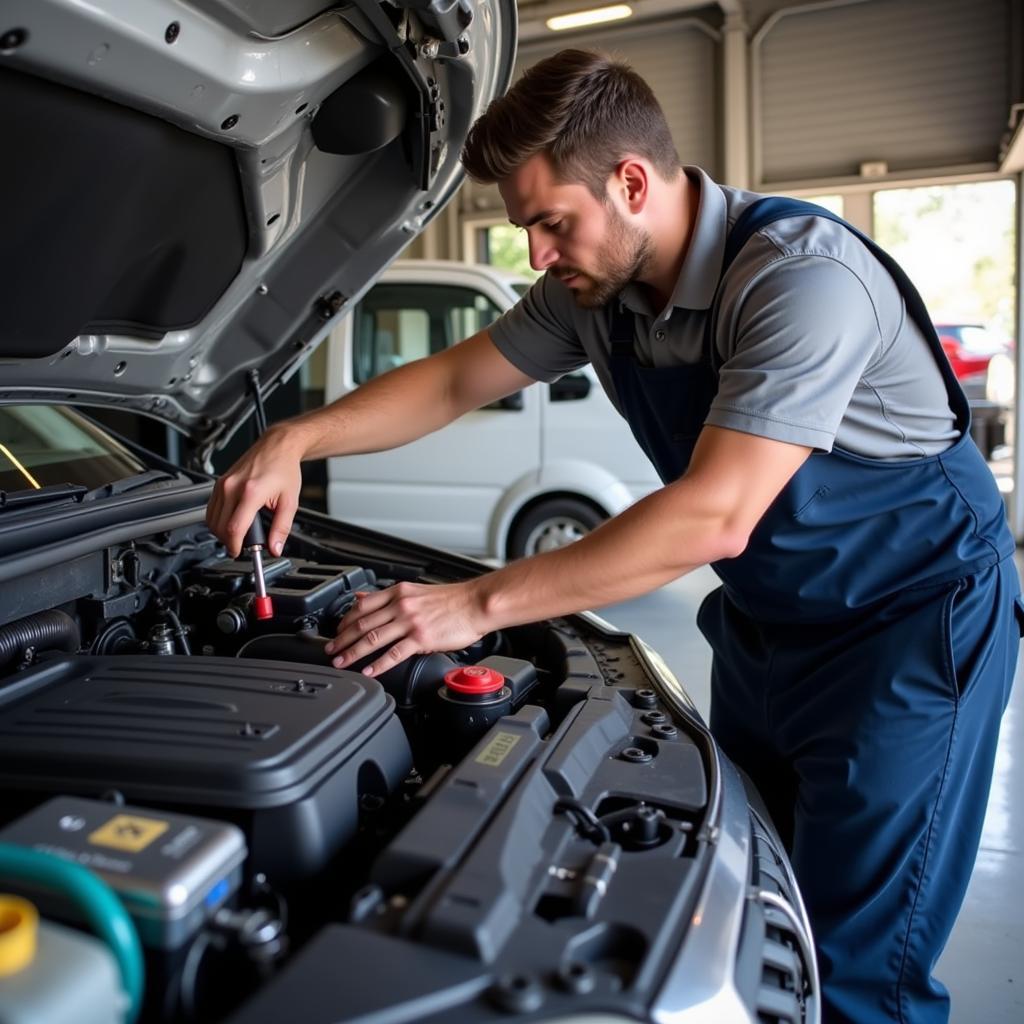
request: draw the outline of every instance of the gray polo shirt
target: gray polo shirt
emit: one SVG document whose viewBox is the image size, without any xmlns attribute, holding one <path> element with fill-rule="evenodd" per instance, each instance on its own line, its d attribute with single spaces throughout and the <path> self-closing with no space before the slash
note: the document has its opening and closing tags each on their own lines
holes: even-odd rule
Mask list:
<svg viewBox="0 0 1024 1024">
<path fill-rule="evenodd" d="M 865 457 L 893 460 L 932 455 L 949 447 L 959 435 L 940 372 L 920 329 L 908 318 L 902 297 L 890 275 L 854 234 L 831 220 L 802 216 L 770 224 L 750 238 L 728 271 L 713 310 L 727 232 L 757 194 L 718 185 L 697 167 L 685 169 L 701 193 L 691 243 L 670 301 L 664 310 L 653 309 L 647 290 L 631 283 L 620 296 L 635 315 L 635 352 L 643 366 L 666 366 L 699 361 L 707 318 L 711 315 L 720 383 L 705 423 L 827 451 L 835 445 Z M 612 402 L 618 405 L 609 370 L 609 312 L 579 308 L 568 289 L 551 275 L 544 275 L 515 307 L 488 328 L 497 348 L 519 369 L 538 380 L 549 381 L 591 362 Z"/>
</svg>

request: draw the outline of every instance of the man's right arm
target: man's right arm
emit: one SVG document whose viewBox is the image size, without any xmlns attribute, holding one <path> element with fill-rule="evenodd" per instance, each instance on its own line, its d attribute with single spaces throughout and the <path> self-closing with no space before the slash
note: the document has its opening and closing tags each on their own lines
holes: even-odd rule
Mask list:
<svg viewBox="0 0 1024 1024">
<path fill-rule="evenodd" d="M 297 506 L 301 480 L 300 461 L 385 450 L 405 444 L 445 426 L 464 413 L 497 400 L 535 382 L 501 354 L 485 329 L 451 348 L 380 375 L 330 405 L 275 425 L 218 480 L 207 510 L 207 524 L 235 556 L 240 550 L 243 536 L 259 510 L 267 506 L 275 511 L 268 540 L 271 550 L 278 554 L 289 532 Z"/>
</svg>

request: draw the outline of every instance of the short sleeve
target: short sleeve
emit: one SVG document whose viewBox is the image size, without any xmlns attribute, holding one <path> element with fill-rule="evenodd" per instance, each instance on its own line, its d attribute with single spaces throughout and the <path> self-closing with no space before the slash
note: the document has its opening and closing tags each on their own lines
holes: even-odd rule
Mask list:
<svg viewBox="0 0 1024 1024">
<path fill-rule="evenodd" d="M 574 301 L 568 289 L 546 274 L 536 282 L 516 305 L 488 327 L 493 342 L 502 354 L 521 371 L 537 380 L 550 382 L 586 364 L 589 360 L 582 345 L 574 318 Z"/>
<path fill-rule="evenodd" d="M 830 452 L 841 421 L 868 364 L 880 351 L 881 338 L 874 303 L 859 276 L 842 262 L 830 256 L 799 254 L 779 258 L 758 273 L 742 292 L 731 315 L 720 315 L 719 326 L 730 333 L 721 349 L 726 357 L 719 371 L 719 387 L 705 423 Z"/>
</svg>

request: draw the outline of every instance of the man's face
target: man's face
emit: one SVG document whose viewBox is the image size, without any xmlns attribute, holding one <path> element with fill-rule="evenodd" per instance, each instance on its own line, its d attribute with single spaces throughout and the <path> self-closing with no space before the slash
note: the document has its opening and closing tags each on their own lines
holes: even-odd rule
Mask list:
<svg viewBox="0 0 1024 1024">
<path fill-rule="evenodd" d="M 569 287 L 580 307 L 592 308 L 604 305 L 640 274 L 651 257 L 653 247 L 649 234 L 630 224 L 611 199 L 600 201 L 581 183 L 559 183 L 545 154 L 537 154 L 498 184 L 510 221 L 527 231 L 531 266 L 538 271 L 546 270 Z"/>
</svg>

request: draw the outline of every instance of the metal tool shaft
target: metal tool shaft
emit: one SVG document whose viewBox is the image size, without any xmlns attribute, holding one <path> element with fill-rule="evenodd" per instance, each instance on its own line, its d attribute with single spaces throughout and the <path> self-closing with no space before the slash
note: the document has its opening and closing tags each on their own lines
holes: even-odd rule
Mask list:
<svg viewBox="0 0 1024 1024">
<path fill-rule="evenodd" d="M 243 548 L 249 552 L 252 559 L 255 597 L 254 602 L 254 608 L 257 619 L 268 619 L 273 617 L 272 600 L 268 597 L 267 592 L 262 553 L 266 544 L 266 538 L 259 515 L 257 515 L 243 541 Z"/>
</svg>

